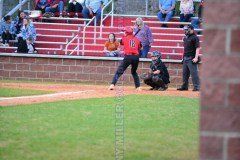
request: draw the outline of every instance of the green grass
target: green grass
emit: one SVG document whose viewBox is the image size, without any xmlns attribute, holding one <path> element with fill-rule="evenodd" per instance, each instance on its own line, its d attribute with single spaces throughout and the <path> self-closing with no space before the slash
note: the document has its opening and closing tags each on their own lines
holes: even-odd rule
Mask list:
<svg viewBox="0 0 240 160">
<path fill-rule="evenodd" d="M 23 96 L 38 95 L 52 93 L 54 92 L 46 91 L 34 90 L 26 89 L 22 89 L 6 88 L 1 88 L 0 86 L 0 97 L 14 97 Z"/>
<path fill-rule="evenodd" d="M 10 107 L 0 107 L 0 159 L 3 160 L 97 160 L 114 160 L 114 140 L 115 118 L 115 107 L 118 102 L 115 98 L 104 98 L 100 99 L 90 99 L 38 104 Z M 123 105 L 125 112 L 125 160 L 198 160 L 198 136 L 199 110 L 198 99 L 194 98 L 170 97 L 164 97 L 148 95 L 133 95 L 124 97 Z"/>
</svg>

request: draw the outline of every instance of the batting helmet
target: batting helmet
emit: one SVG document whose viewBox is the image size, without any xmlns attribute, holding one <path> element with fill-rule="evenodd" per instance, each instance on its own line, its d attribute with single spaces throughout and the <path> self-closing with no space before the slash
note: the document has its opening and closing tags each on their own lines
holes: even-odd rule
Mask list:
<svg viewBox="0 0 240 160">
<path fill-rule="evenodd" d="M 133 34 L 133 30 L 132 27 L 128 26 L 124 28 L 123 31 L 124 31 L 128 34 Z"/>
<path fill-rule="evenodd" d="M 161 57 L 161 52 L 157 51 L 153 51 L 151 54 L 151 57 Z"/>
</svg>

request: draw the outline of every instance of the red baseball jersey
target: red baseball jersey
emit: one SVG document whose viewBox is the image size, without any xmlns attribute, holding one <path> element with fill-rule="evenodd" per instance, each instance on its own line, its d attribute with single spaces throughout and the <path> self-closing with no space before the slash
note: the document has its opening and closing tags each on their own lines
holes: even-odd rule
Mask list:
<svg viewBox="0 0 240 160">
<path fill-rule="evenodd" d="M 124 55 L 137 55 L 139 54 L 139 50 L 140 50 L 142 46 L 140 41 L 139 40 L 139 39 L 132 35 L 128 35 L 124 37 L 123 37 L 121 41 L 121 43 L 124 47 Z"/>
</svg>

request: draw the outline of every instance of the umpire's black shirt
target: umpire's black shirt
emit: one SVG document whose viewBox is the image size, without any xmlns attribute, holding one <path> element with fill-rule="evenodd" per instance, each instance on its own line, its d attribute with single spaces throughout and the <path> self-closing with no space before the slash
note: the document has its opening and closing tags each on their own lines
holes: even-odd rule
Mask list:
<svg viewBox="0 0 240 160">
<path fill-rule="evenodd" d="M 199 48 L 199 39 L 195 33 L 191 34 L 187 36 L 186 35 L 183 39 L 184 43 L 184 56 L 190 57 L 188 56 L 190 56 L 194 58 L 196 54 L 196 49 Z"/>
</svg>

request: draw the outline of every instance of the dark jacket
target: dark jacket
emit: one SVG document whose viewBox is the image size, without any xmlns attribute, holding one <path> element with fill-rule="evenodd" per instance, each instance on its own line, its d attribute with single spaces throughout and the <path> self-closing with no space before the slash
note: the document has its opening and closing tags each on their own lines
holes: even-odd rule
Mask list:
<svg viewBox="0 0 240 160">
<path fill-rule="evenodd" d="M 153 72 L 157 70 L 160 70 L 160 72 L 158 76 L 161 78 L 162 78 L 162 79 L 166 85 L 167 84 L 171 82 L 169 80 L 170 78 L 167 68 L 160 58 L 159 58 L 154 62 L 153 60 L 151 64 L 150 63 L 150 68 Z"/>
</svg>

